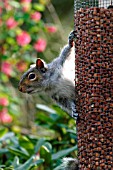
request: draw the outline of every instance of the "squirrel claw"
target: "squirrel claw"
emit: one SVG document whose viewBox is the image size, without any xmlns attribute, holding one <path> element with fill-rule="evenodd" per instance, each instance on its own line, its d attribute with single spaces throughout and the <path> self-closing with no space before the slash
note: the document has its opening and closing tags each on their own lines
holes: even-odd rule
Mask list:
<svg viewBox="0 0 113 170">
<path fill-rule="evenodd" d="M 74 43 L 74 40 L 76 36 L 76 31 L 71 31 L 69 35 L 68 42 L 69 40 L 69 46 L 72 47 L 73 47 Z"/>
<path fill-rule="evenodd" d="M 75 103 L 72 103 L 71 108 L 72 106 L 72 117 L 76 120 L 77 120 L 79 116 L 77 112 Z"/>
<path fill-rule="evenodd" d="M 79 117 L 77 112 L 72 111 L 72 116 L 76 121 L 78 118 Z"/>
</svg>

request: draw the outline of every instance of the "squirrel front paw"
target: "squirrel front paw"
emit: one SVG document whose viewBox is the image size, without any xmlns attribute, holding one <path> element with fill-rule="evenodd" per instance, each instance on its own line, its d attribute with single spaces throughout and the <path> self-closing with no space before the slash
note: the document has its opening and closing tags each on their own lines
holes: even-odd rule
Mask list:
<svg viewBox="0 0 113 170">
<path fill-rule="evenodd" d="M 71 105 L 72 110 L 71 117 L 75 119 L 76 120 L 77 120 L 79 116 L 77 112 L 75 102 L 72 102 Z"/>
<path fill-rule="evenodd" d="M 71 31 L 68 38 L 68 42 L 70 47 L 73 47 L 74 43 L 74 40 L 76 36 L 76 31 Z"/>
<path fill-rule="evenodd" d="M 77 120 L 79 116 L 77 112 L 73 110 L 72 111 L 72 119 L 73 117 L 76 121 Z"/>
</svg>

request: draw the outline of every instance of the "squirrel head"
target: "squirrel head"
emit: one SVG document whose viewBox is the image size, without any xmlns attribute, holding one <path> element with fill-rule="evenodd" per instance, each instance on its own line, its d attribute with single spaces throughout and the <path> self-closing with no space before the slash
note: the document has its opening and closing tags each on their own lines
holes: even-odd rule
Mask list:
<svg viewBox="0 0 113 170">
<path fill-rule="evenodd" d="M 19 91 L 23 92 L 24 93 L 34 93 L 40 91 L 44 90 L 43 89 L 42 87 L 43 87 L 42 83 L 45 78 L 45 73 L 46 75 L 47 69 L 48 69 L 46 64 L 42 59 L 38 58 L 36 61 L 36 63 L 30 66 L 30 69 L 29 69 L 23 74 L 19 83 L 19 88 L 18 86 Z"/>
</svg>

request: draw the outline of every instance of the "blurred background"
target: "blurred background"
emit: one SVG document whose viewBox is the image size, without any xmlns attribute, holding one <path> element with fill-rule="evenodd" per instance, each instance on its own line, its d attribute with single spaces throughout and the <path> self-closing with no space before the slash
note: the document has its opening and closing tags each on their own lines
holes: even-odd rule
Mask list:
<svg viewBox="0 0 113 170">
<path fill-rule="evenodd" d="M 67 156 L 76 157 L 77 153 L 76 129 L 74 120 L 70 118 L 67 114 L 51 101 L 49 97 L 43 93 L 31 95 L 23 94 L 18 91 L 18 84 L 21 76 L 29 67 L 29 65 L 35 63 L 37 57 L 43 59 L 48 63 L 58 56 L 61 49 L 67 42 L 69 33 L 74 27 L 74 4 L 73 0 L 64 0 L 60 1 L 56 0 L 0 0 L 0 169 L 8 170 L 12 169 L 19 170 L 27 170 L 32 169 L 45 170 L 52 170 L 60 164 L 62 157 Z"/>
</svg>

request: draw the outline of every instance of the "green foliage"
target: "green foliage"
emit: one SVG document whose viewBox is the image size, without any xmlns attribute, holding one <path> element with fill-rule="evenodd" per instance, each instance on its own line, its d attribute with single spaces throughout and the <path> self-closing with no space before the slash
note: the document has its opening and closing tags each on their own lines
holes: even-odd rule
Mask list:
<svg viewBox="0 0 113 170">
<path fill-rule="evenodd" d="M 36 120 L 36 127 L 35 131 L 31 133 L 30 131 L 27 135 L 20 133 L 8 132 L 8 129 L 2 126 L 0 130 L 0 137 L 1 135 L 0 142 L 0 161 L 1 169 L 3 168 L 8 169 L 23 170 L 21 169 L 27 170 L 34 169 L 38 167 L 39 167 L 43 170 L 45 168 L 49 170 L 53 169 L 59 165 L 59 162 L 62 157 L 68 156 L 72 156 L 76 157 L 77 152 L 77 148 L 76 143 L 77 145 L 76 136 L 76 132 L 75 128 L 71 128 L 74 127 L 74 121 L 70 120 L 68 116 L 65 116 L 65 120 L 62 114 L 63 110 L 59 113 L 54 109 L 50 109 L 50 113 L 48 107 L 41 105 L 40 108 L 45 111 L 44 112 L 46 116 L 43 121 L 40 117 Z M 40 138 L 40 133 L 39 131 L 41 126 L 43 131 L 45 131 L 45 128 L 47 133 L 44 137 L 45 138 Z M 49 138 L 51 134 L 51 129 L 53 130 L 55 135 L 54 136 Z M 38 112 L 37 117 L 40 115 Z M 48 118 L 50 119 L 48 122 Z"/>
</svg>

